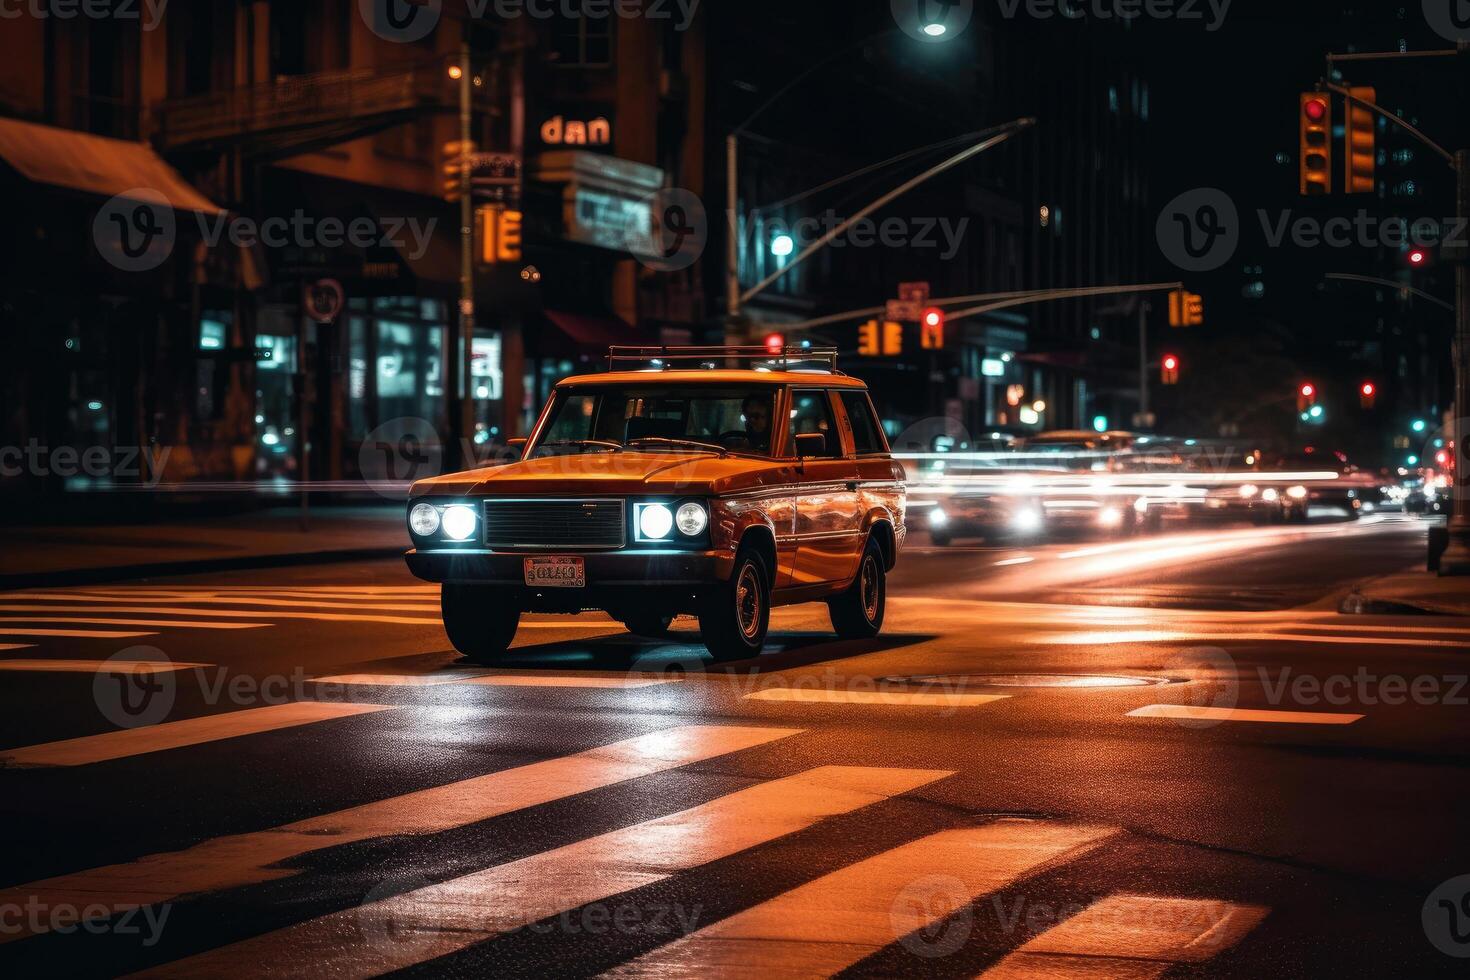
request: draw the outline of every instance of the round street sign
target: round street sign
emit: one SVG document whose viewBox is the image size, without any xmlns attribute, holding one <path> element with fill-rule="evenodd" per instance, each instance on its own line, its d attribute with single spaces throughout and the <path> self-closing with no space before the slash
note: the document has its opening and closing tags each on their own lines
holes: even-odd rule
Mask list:
<svg viewBox="0 0 1470 980">
<path fill-rule="evenodd" d="M 345 294 L 340 283 L 333 279 L 321 279 L 305 287 L 304 303 L 307 315 L 316 322 L 327 323 L 335 319 L 341 311 L 345 301 Z"/>
</svg>

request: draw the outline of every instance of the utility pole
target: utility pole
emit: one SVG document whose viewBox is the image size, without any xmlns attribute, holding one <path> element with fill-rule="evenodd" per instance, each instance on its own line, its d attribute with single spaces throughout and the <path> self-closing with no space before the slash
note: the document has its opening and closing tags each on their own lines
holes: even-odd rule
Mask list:
<svg viewBox="0 0 1470 980">
<path fill-rule="evenodd" d="M 1140 298 L 1138 304 L 1138 323 L 1139 337 L 1138 346 L 1139 368 L 1139 415 L 1135 422 L 1135 428 L 1153 427 L 1149 422 L 1150 409 L 1149 404 L 1149 386 L 1148 375 L 1149 371 L 1148 348 L 1148 317 L 1152 307 L 1146 299 Z"/>
<path fill-rule="evenodd" d="M 727 315 L 732 325 L 741 312 L 739 269 L 738 142 L 738 131 L 728 135 L 726 139 L 726 173 L 727 225 L 725 267 Z"/>
<path fill-rule="evenodd" d="M 1462 240 L 1456 248 L 1456 325 L 1452 349 L 1455 383 L 1453 421 L 1449 435 L 1453 442 L 1455 463 L 1451 498 L 1453 510 L 1449 522 L 1449 540 L 1439 566 L 1441 575 L 1470 575 L 1470 245 Z M 1454 63 L 1458 82 L 1456 105 L 1460 107 L 1458 140 L 1460 147 L 1455 156 L 1457 176 L 1457 217 L 1462 230 L 1470 218 L 1470 122 L 1465 117 L 1465 99 L 1470 97 L 1470 42 L 1461 40 L 1458 44 Z"/>
<path fill-rule="evenodd" d="M 471 175 L 472 101 L 472 67 L 469 38 L 470 22 L 467 18 L 464 24 L 460 55 L 459 100 L 460 147 L 461 153 L 460 181 L 461 261 L 457 340 L 445 346 L 446 390 L 449 396 L 451 445 L 444 447 L 446 461 L 452 469 L 459 469 L 465 461 L 460 458 L 473 429 L 473 404 L 470 380 L 474 326 L 473 239 L 473 208 Z"/>
</svg>

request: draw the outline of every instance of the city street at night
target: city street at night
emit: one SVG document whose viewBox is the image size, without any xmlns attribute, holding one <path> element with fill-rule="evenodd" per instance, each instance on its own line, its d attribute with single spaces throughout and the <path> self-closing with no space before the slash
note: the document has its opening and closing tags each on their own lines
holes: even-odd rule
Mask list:
<svg viewBox="0 0 1470 980">
<path fill-rule="evenodd" d="M 877 641 L 834 641 L 820 605 L 778 611 L 759 660 L 712 666 L 687 622 L 666 641 L 636 639 L 600 615 L 526 620 L 503 670 L 467 666 L 443 639 L 436 594 L 392 560 L 13 592 L 2 597 L 7 641 L 31 643 L 6 664 L 4 790 L 13 840 L 4 903 L 38 910 L 0 951 L 10 974 L 363 975 L 414 967 L 445 975 L 774 975 L 1077 976 L 1079 956 L 1095 976 L 1450 975 L 1444 955 L 1426 940 L 1428 890 L 1470 858 L 1458 825 L 1469 798 L 1463 737 L 1470 616 L 1341 615 L 1336 608 L 1356 583 L 1413 562 L 1419 522 L 1388 516 L 1283 529 L 1234 527 L 1127 541 L 938 549 L 917 537 L 892 580 L 887 625 Z M 94 682 L 95 661 L 113 655 L 163 668 L 142 681 Z M 66 906 L 108 908 L 111 929 L 49 917 Z M 118 730 L 116 711 L 154 712 L 167 699 L 167 722 Z"/>
<path fill-rule="evenodd" d="M 465 978 L 713 980 L 1241 980 L 1465 977 L 1470 934 L 1470 0 L 151 0 L 0 0 L 0 826 L 0 978 Z"/>
</svg>

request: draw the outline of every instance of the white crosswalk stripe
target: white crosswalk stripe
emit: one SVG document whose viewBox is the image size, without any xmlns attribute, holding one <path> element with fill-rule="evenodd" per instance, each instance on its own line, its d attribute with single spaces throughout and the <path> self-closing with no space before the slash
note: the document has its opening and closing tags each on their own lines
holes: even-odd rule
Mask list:
<svg viewBox="0 0 1470 980">
<path fill-rule="evenodd" d="M 369 977 L 426 962 L 554 915 L 634 889 L 805 829 L 828 817 L 847 813 L 953 774 L 946 771 L 829 766 L 758 784 L 693 808 L 394 897 L 328 915 L 189 958 L 140 975 L 163 977 L 301 976 Z M 380 937 L 408 933 L 411 941 L 342 943 L 340 938 L 354 930 Z"/>
<path fill-rule="evenodd" d="M 1155 980 L 1177 965 L 1202 963 L 1235 945 L 1264 919 L 1268 912 L 1265 907 L 1220 901 L 1119 894 L 1107 897 L 1038 936 L 982 974 L 983 980 L 1090 980 L 1107 977 L 1117 980 Z"/>
<path fill-rule="evenodd" d="M 184 894 L 215 891 L 292 876 L 295 872 L 278 864 L 314 850 L 380 837 L 436 833 L 796 735 L 800 730 L 787 728 L 695 725 L 670 728 L 588 750 L 398 796 L 256 832 L 211 839 L 181 851 L 151 855 L 127 863 L 96 868 L 0 890 L 0 907 L 24 907 L 27 901 L 53 906 L 71 904 L 79 908 L 100 904 L 114 909 L 165 902 Z M 22 936 L 20 932 L 0 931 L 0 943 Z"/>
<path fill-rule="evenodd" d="M 306 701 L 233 711 L 196 718 L 114 731 L 100 734 L 0 751 L 0 764 L 15 766 L 77 766 L 177 748 L 391 709 L 385 705 Z"/>
</svg>

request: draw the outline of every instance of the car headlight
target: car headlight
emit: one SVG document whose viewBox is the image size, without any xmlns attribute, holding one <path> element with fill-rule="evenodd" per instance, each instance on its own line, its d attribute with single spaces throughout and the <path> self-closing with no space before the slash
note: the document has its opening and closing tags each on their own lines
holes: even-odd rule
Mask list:
<svg viewBox="0 0 1470 980">
<path fill-rule="evenodd" d="M 674 517 L 668 506 L 658 503 L 640 505 L 637 521 L 640 537 L 650 540 L 660 540 L 669 536 L 674 524 Z"/>
<path fill-rule="evenodd" d="M 437 508 L 427 503 L 419 503 L 412 508 L 409 515 L 409 523 L 411 531 L 417 536 L 426 537 L 433 535 L 440 527 L 440 516 Z"/>
<path fill-rule="evenodd" d="M 1303 486 L 1298 485 L 1288 488 L 1287 495 L 1293 499 L 1298 500 L 1305 499 L 1308 494 L 1307 489 Z"/>
<path fill-rule="evenodd" d="M 470 539 L 475 533 L 477 518 L 473 508 L 463 505 L 454 505 L 445 509 L 442 519 L 442 525 L 446 536 L 453 540 L 461 541 Z"/>
<path fill-rule="evenodd" d="M 1250 499 L 1256 496 L 1258 492 L 1258 487 L 1253 484 L 1244 484 L 1239 489 L 1239 496 L 1245 499 Z"/>
<path fill-rule="evenodd" d="M 1012 519 L 1012 524 L 1015 529 L 1021 531 L 1033 531 L 1039 528 L 1042 522 L 1040 513 L 1033 509 L 1028 508 L 1016 512 Z"/>
<path fill-rule="evenodd" d="M 1267 487 L 1262 493 L 1262 499 L 1267 502 L 1277 502 L 1279 499 L 1279 493 L 1274 487 Z"/>
<path fill-rule="evenodd" d="M 1117 507 L 1111 506 L 1100 509 L 1098 517 L 1098 522 L 1101 526 L 1109 528 L 1121 526 L 1123 516 L 1121 511 Z"/>
<path fill-rule="evenodd" d="M 929 522 L 931 526 L 940 527 L 946 525 L 948 521 L 948 514 L 941 508 L 936 506 L 930 510 L 928 517 Z"/>
<path fill-rule="evenodd" d="M 704 531 L 708 523 L 708 513 L 702 504 L 695 502 L 686 502 L 677 508 L 674 521 L 680 533 L 686 536 L 693 537 L 697 536 Z"/>
</svg>

